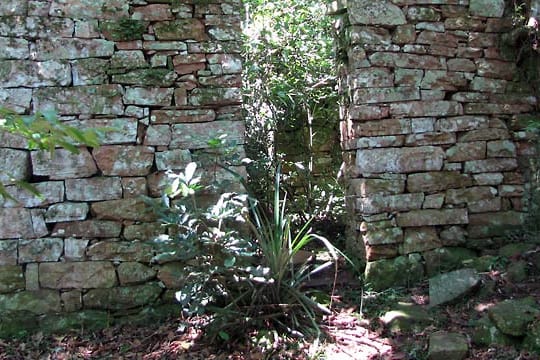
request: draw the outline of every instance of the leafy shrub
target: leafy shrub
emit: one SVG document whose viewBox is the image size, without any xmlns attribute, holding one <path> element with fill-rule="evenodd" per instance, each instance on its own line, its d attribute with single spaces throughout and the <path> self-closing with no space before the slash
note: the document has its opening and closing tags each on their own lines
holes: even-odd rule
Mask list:
<svg viewBox="0 0 540 360">
<path fill-rule="evenodd" d="M 305 335 L 318 333 L 317 317 L 329 310 L 312 298 L 312 291 L 301 287 L 310 276 L 334 263 L 330 261 L 318 266 L 306 261 L 295 264 L 295 255 L 308 244 L 315 240 L 323 244 L 336 261 L 337 255 L 336 249 L 324 238 L 311 232 L 309 220 L 297 233 L 292 228 L 292 216 L 286 213 L 286 199 L 280 196 L 280 172 L 276 173 L 274 187 L 274 202 L 269 212 L 249 194 L 222 193 L 216 203 L 206 207 L 199 206 L 196 195 L 203 190 L 200 179 L 196 174 L 196 163 L 190 163 L 182 173 L 170 175 L 170 184 L 164 206 L 156 208 L 165 224 L 173 228 L 176 235 L 169 239 L 166 244 L 170 251 L 154 261 L 182 260 L 186 264 L 184 286 L 175 294 L 186 316 L 194 316 L 206 313 L 211 315 L 207 334 L 214 337 L 246 336 L 246 329 L 274 327 L 280 331 Z"/>
</svg>

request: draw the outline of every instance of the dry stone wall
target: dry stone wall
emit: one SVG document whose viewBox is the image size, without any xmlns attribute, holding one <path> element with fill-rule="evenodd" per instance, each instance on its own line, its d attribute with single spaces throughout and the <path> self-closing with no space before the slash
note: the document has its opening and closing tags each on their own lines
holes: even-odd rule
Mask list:
<svg viewBox="0 0 540 360">
<path fill-rule="evenodd" d="M 53 154 L 30 151 L 22 139 L 0 133 L 0 180 L 17 201 L 0 199 L 0 311 L 5 315 L 0 322 L 0 333 L 9 333 L 14 325 L 35 327 L 36 319 L 44 326 L 108 324 L 115 313 L 130 314 L 146 304 L 158 305 L 171 302 L 181 279 L 181 263 L 150 263 L 157 251 L 154 240 L 164 233 L 154 214 L 148 211 L 140 195 L 159 197 L 163 188 L 162 181 L 167 170 L 181 170 L 190 161 L 204 162 L 209 140 L 225 132 L 238 154 L 242 154 L 244 126 L 241 116 L 240 0 L 3 0 L 0 4 L 0 105 L 24 114 L 55 109 L 62 121 L 80 128 L 110 127 L 98 149 L 82 148 L 78 155 L 59 149 Z M 10 178 L 32 182 L 43 195 L 40 199 L 10 184 Z M 50 314 L 61 314 L 60 323 Z"/>
<path fill-rule="evenodd" d="M 447 269 L 461 266 L 462 260 L 485 254 L 506 241 L 500 227 L 520 224 L 525 218 L 523 197 L 525 190 L 523 166 L 534 151 L 528 135 L 519 128 L 520 118 L 535 109 L 537 102 L 528 84 L 520 81 L 515 56 L 502 50 L 504 34 L 512 30 L 512 5 L 504 0 L 356 0 L 335 2 L 333 11 L 337 15 L 341 56 L 341 91 L 343 99 L 341 130 L 345 161 L 348 206 L 353 215 L 348 243 L 367 260 L 366 276 L 375 288 L 406 284 Z"/>
</svg>

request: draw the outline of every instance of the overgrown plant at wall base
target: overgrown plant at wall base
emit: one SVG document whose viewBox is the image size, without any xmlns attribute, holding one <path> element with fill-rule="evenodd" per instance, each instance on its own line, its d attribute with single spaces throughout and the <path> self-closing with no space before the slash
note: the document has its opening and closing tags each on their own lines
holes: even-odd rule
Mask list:
<svg viewBox="0 0 540 360">
<path fill-rule="evenodd" d="M 169 256 L 184 261 L 186 265 L 183 286 L 176 296 L 187 316 L 207 314 L 211 316 L 208 331 L 209 336 L 226 339 L 249 336 L 249 330 L 277 328 L 280 332 L 304 336 L 319 335 L 317 320 L 321 314 L 330 312 L 327 308 L 312 298 L 312 290 L 301 288 L 310 276 L 336 263 L 337 251 L 325 238 L 310 232 L 310 222 L 305 223 L 299 231 L 293 232 L 291 215 L 286 213 L 286 199 L 281 199 L 280 174 L 277 172 L 274 187 L 274 203 L 270 213 L 266 213 L 258 202 L 249 195 L 224 192 L 216 203 L 206 208 L 198 206 L 197 195 L 202 189 L 199 178 L 196 174 L 196 163 L 190 163 L 183 172 L 171 175 L 167 195 L 170 200 L 169 206 L 156 209 L 167 226 L 174 229 L 175 237 L 166 240 L 165 246 L 171 250 Z M 334 260 L 317 266 L 307 262 L 295 263 L 295 255 L 312 241 L 319 241 L 329 252 Z M 164 259 L 153 259 L 158 262 Z"/>
</svg>

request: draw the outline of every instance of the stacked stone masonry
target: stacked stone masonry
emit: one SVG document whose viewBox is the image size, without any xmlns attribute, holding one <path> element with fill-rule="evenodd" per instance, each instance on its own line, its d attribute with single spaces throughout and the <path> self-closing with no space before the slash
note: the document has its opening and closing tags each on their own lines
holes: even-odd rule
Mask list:
<svg viewBox="0 0 540 360">
<path fill-rule="evenodd" d="M 60 149 L 53 154 L 30 151 L 24 141 L 12 135 L 0 132 L 0 180 L 17 201 L 0 199 L 0 313 L 34 314 L 44 325 L 49 319 L 40 315 L 55 313 L 74 314 L 73 322 L 89 318 L 84 313 L 108 321 L 110 312 L 137 309 L 144 305 L 168 303 L 174 299 L 174 290 L 180 286 L 182 265 L 176 262 L 162 263 L 150 262 L 157 251 L 154 240 L 165 232 L 153 214 L 148 211 L 140 195 L 161 197 L 166 170 L 179 171 L 190 161 L 204 162 L 209 140 L 225 133 L 242 156 L 244 125 L 241 115 L 241 0 L 1 0 L 0 5 L 0 105 L 24 115 L 54 109 L 62 121 L 79 128 L 111 128 L 99 148 L 81 148 L 79 155 Z M 9 178 L 32 182 L 43 195 L 40 199 L 11 184 Z"/>
<path fill-rule="evenodd" d="M 397 284 L 404 285 L 442 270 L 443 260 L 461 259 L 486 253 L 506 241 L 500 227 L 520 224 L 525 218 L 524 195 L 526 188 L 523 169 L 535 149 L 528 135 L 519 126 L 521 117 L 535 110 L 537 100 L 527 83 L 520 82 L 514 56 L 501 50 L 502 36 L 512 30 L 512 5 L 504 0 L 353 0 L 334 3 L 341 52 L 340 89 L 343 99 L 341 130 L 345 161 L 348 206 L 353 216 L 349 244 L 367 260 L 366 274 L 368 282 L 379 288 Z"/>
</svg>

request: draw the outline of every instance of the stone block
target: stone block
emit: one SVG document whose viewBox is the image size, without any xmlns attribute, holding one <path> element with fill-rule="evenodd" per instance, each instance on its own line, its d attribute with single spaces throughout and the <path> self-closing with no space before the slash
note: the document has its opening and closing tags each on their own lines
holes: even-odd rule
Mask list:
<svg viewBox="0 0 540 360">
<path fill-rule="evenodd" d="M 124 96 L 124 103 L 127 104 L 139 105 L 164 106 L 170 106 L 172 103 L 172 101 L 174 90 L 173 88 L 154 88 L 132 87 L 128 87 Z"/>
<path fill-rule="evenodd" d="M 27 111 L 30 107 L 30 103 L 32 99 L 32 89 L 19 88 L 17 89 L 0 89 L 0 102 L 6 107 L 18 113 L 23 113 Z M 5 146 L 14 147 L 4 142 Z"/>
<path fill-rule="evenodd" d="M 373 246 L 374 245 L 385 245 L 403 243 L 403 230 L 398 227 L 391 227 L 377 230 L 370 230 L 362 236 L 364 244 Z"/>
<path fill-rule="evenodd" d="M 229 54 L 210 54 L 205 57 L 211 66 L 219 64 L 221 68 L 221 74 L 227 75 L 230 74 L 240 74 L 242 71 L 242 59 L 239 55 Z"/>
<path fill-rule="evenodd" d="M 4 0 L 0 5 L 0 16 L 23 16 L 27 14 L 28 8 L 28 1 L 26 0 L 23 1 L 19 0 Z"/>
<path fill-rule="evenodd" d="M 54 263 L 43 263 L 39 264 L 39 275 L 40 283 L 43 288 L 58 289 L 80 289 L 103 288 L 111 288 L 117 284 L 116 273 L 114 267 L 111 262 L 97 261 L 89 262 L 76 262 Z"/>
<path fill-rule="evenodd" d="M 382 195 L 370 195 L 366 197 L 359 198 L 356 202 L 356 210 L 363 214 L 373 214 L 398 211 L 406 211 L 416 209 L 420 209 L 424 200 L 424 193 L 416 193 L 414 194 Z"/>
<path fill-rule="evenodd" d="M 460 116 L 456 117 L 447 117 L 438 119 L 435 124 L 435 128 L 437 131 L 452 132 L 458 132 L 474 130 L 481 128 L 487 128 L 489 125 L 489 118 L 485 116 Z"/>
<path fill-rule="evenodd" d="M 79 59 L 72 62 L 72 72 L 73 84 L 74 86 L 107 84 L 108 80 L 107 71 L 109 67 L 109 61 L 104 59 L 92 58 L 86 59 Z"/>
<path fill-rule="evenodd" d="M 458 141 L 463 143 L 468 142 L 486 141 L 495 140 L 502 140 L 510 138 L 510 134 L 507 129 L 499 128 L 484 128 L 486 129 L 470 130 L 458 136 Z"/>
<path fill-rule="evenodd" d="M 25 311 L 35 314 L 42 314 L 58 312 L 61 310 L 60 297 L 58 292 L 53 290 L 41 290 L 37 291 L 26 291 L 10 294 L 0 295 L 0 311 L 3 313 Z"/>
<path fill-rule="evenodd" d="M 450 189 L 446 191 L 446 203 L 454 205 L 463 204 L 468 204 L 473 203 L 484 200 L 488 200 L 492 199 L 496 196 L 498 192 L 496 188 L 492 187 L 482 186 L 477 186 L 473 187 L 456 189 Z"/>
<path fill-rule="evenodd" d="M 112 56 L 110 62 L 110 67 L 114 69 L 127 70 L 149 67 L 142 51 L 138 50 L 121 50 L 115 52 Z"/>
<path fill-rule="evenodd" d="M 91 204 L 91 211 L 95 219 L 114 220 L 120 221 L 125 220 L 130 220 L 148 222 L 156 221 L 156 215 L 148 204 L 141 198 L 127 198 L 123 199 L 110 200 L 99 202 L 95 202 Z"/>
<path fill-rule="evenodd" d="M 152 111 L 151 118 L 151 122 L 157 124 L 169 124 L 182 123 L 205 122 L 210 122 L 216 119 L 216 114 L 214 110 L 210 109 L 195 109 L 191 110 L 156 110 Z"/>
<path fill-rule="evenodd" d="M 420 171 L 437 171 L 442 170 L 444 154 L 442 148 L 431 146 L 425 146 L 416 148 L 397 148 L 357 150 L 356 165 L 362 173 L 410 173 Z"/>
<path fill-rule="evenodd" d="M 458 143 L 446 150 L 446 157 L 447 161 L 452 162 L 460 162 L 485 159 L 486 157 L 486 142 L 480 141 L 475 142 L 463 143 Z"/>
<path fill-rule="evenodd" d="M 36 291 L 40 290 L 39 279 L 39 275 L 38 264 L 36 263 L 28 263 L 30 264 L 26 264 L 24 276 L 25 280 L 25 286 L 27 291 Z"/>
<path fill-rule="evenodd" d="M 49 88 L 35 89 L 33 99 L 34 109 L 42 111 L 45 110 L 56 110 L 60 115 L 83 114 L 122 115 L 124 110 L 122 99 L 123 90 L 121 86 L 116 84 L 109 85 L 79 86 L 71 88 L 47 87 Z M 78 101 L 73 101 L 73 99 L 78 99 Z"/>
<path fill-rule="evenodd" d="M 418 254 L 412 254 L 407 256 L 401 256 L 394 259 L 387 259 L 379 260 L 367 263 L 365 273 L 365 282 L 370 284 L 371 288 L 376 291 L 385 289 L 394 286 L 409 286 L 419 281 L 423 278 L 424 274 L 423 266 L 421 262 L 421 256 Z"/>
<path fill-rule="evenodd" d="M 499 60 L 485 59 L 478 59 L 475 61 L 477 68 L 477 74 L 484 77 L 509 80 L 513 79 L 516 73 L 516 66 L 514 62 L 503 61 Z"/>
<path fill-rule="evenodd" d="M 447 247 L 443 248 L 440 248 L 423 253 L 425 262 L 426 270 L 428 276 L 434 276 L 438 274 L 462 268 L 464 262 L 473 259 L 477 258 L 476 252 L 466 248 L 456 247 Z"/>
<path fill-rule="evenodd" d="M 139 197 L 142 195 L 147 195 L 148 191 L 147 181 L 145 177 L 130 177 L 128 178 L 122 178 L 122 184 L 123 196 L 124 198 Z"/>
<path fill-rule="evenodd" d="M 162 291 L 161 287 L 156 283 L 150 283 L 148 284 L 131 286 L 127 287 L 118 287 L 110 289 L 92 289 L 83 295 L 83 302 L 86 308 L 95 309 L 120 310 L 140 307 L 153 302 L 157 300 Z"/>
<path fill-rule="evenodd" d="M 353 103 L 358 104 L 373 104 L 382 103 L 399 102 L 413 100 L 420 100 L 420 93 L 418 87 L 409 87 L 403 86 L 401 87 L 375 88 L 356 89 L 353 94 Z"/>
<path fill-rule="evenodd" d="M 152 240 L 156 238 L 162 234 L 166 233 L 166 229 L 159 223 L 143 223 L 139 224 L 127 225 L 124 229 L 123 237 L 127 240 L 134 240 L 147 241 Z"/>
<path fill-rule="evenodd" d="M 375 136 L 387 136 L 392 135 L 407 134 L 411 133 L 411 121 L 408 119 L 395 118 L 393 119 L 387 119 L 361 122 L 353 124 L 353 129 L 348 136 L 357 138 Z"/>
<path fill-rule="evenodd" d="M 152 125 L 148 127 L 144 141 L 144 145 L 149 146 L 167 146 L 170 144 L 172 136 L 170 126 L 166 125 Z"/>
<path fill-rule="evenodd" d="M 436 101 L 408 102 L 390 104 L 390 114 L 394 116 L 400 116 L 400 115 L 416 117 L 431 116 L 436 116 L 438 117 L 442 115 L 447 116 L 451 116 L 462 115 L 463 111 L 463 107 L 460 103 L 453 101 L 441 101 L 434 100 Z"/>
<path fill-rule="evenodd" d="M 168 87 L 173 85 L 177 77 L 176 73 L 167 69 L 157 68 L 150 68 L 146 69 L 138 69 L 125 73 L 112 75 L 112 82 L 115 83 L 133 85 L 145 86 Z"/>
<path fill-rule="evenodd" d="M 387 45 L 391 44 L 391 36 L 390 32 L 386 29 L 377 27 L 359 26 L 353 26 L 348 29 L 348 35 L 350 38 L 350 42 L 352 46 L 357 44 L 362 45 L 366 44 L 381 45 Z"/>
<path fill-rule="evenodd" d="M 191 154 L 189 150 L 178 149 L 170 150 L 169 151 L 159 152 L 156 153 L 156 165 L 158 170 L 177 170 L 184 169 L 187 164 L 191 161 Z"/>
<path fill-rule="evenodd" d="M 471 59 L 457 58 L 455 59 L 451 59 L 447 60 L 448 70 L 452 71 L 469 72 L 475 72 L 476 70 L 476 66 L 475 64 Z"/>
<path fill-rule="evenodd" d="M 43 219 L 42 213 L 28 209 L 12 208 L 0 208 L 0 239 L 31 238 L 36 238 L 47 235 L 48 232 Z"/>
<path fill-rule="evenodd" d="M 155 278 L 157 273 L 154 269 L 143 264 L 136 262 L 122 262 L 117 269 L 118 277 L 121 285 L 129 285 L 146 282 Z"/>
<path fill-rule="evenodd" d="M 503 16 L 505 8 L 505 0 L 470 0 L 469 6 L 469 10 L 472 15 L 483 17 L 492 17 L 499 18 Z"/>
<path fill-rule="evenodd" d="M 417 69 L 435 69 L 446 70 L 446 65 L 445 61 L 435 56 L 399 53 L 395 52 L 376 52 L 368 57 L 372 66 Z"/>
<path fill-rule="evenodd" d="M 245 125 L 243 121 L 214 121 L 207 123 L 189 123 L 173 125 L 172 134 L 172 140 L 170 146 L 171 149 L 192 149 L 209 148 L 209 141 L 216 139 L 221 135 L 227 135 L 226 140 L 238 144 L 243 144 L 244 142 Z"/>
<path fill-rule="evenodd" d="M 438 331 L 430 335 L 429 339 L 428 360 L 461 360 L 465 358 L 469 352 L 468 339 L 464 335 L 457 333 L 450 333 L 442 331 Z"/>
<path fill-rule="evenodd" d="M 390 1 L 384 0 L 374 2 L 367 0 L 358 0 L 360 1 L 355 1 L 348 4 L 349 21 L 354 25 L 381 25 L 385 26 L 400 25 L 406 24 L 407 22 L 405 15 L 401 9 Z"/>
<path fill-rule="evenodd" d="M 405 188 L 405 180 L 367 179 L 350 179 L 348 186 L 348 193 L 364 197 L 377 194 L 387 195 L 403 193 Z"/>
<path fill-rule="evenodd" d="M 55 262 L 59 260 L 63 252 L 64 246 L 63 239 L 59 238 L 39 238 L 41 239 L 23 240 L 19 240 L 18 255 L 18 262 L 21 264 L 26 263 L 49 262 Z"/>
<path fill-rule="evenodd" d="M 154 148 L 143 146 L 132 146 L 112 145 L 110 146 L 103 146 L 94 150 L 93 155 L 99 168 L 105 176 L 145 176 L 149 173 L 154 161 Z"/>
<path fill-rule="evenodd" d="M 100 241 L 88 247 L 87 252 L 88 258 L 93 261 L 100 260 L 123 261 L 135 261 L 149 263 L 153 255 L 152 246 L 147 243 L 136 241 L 132 242 L 116 241 Z"/>
<path fill-rule="evenodd" d="M 238 104 L 242 102 L 241 96 L 241 92 L 239 88 L 195 88 L 191 93 L 189 97 L 189 104 L 195 106 L 229 105 Z"/>
<path fill-rule="evenodd" d="M 474 160 L 465 162 L 464 169 L 465 173 L 471 173 L 475 174 L 482 173 L 498 172 L 511 171 L 515 170 L 518 166 L 515 158 L 489 158 L 491 159 L 479 160 Z"/>
<path fill-rule="evenodd" d="M 70 60 L 75 59 L 80 59 L 106 57 L 112 56 L 114 52 L 114 42 L 101 39 L 49 38 L 51 39 L 38 39 L 36 42 L 35 52 L 33 56 L 36 60 L 61 60 L 66 59 Z"/>
<path fill-rule="evenodd" d="M 93 178 L 81 179 L 66 179 L 65 183 L 67 200 L 76 201 L 97 201 L 118 199 L 122 197 L 122 193 L 121 178 L 117 177 L 91 177 Z"/>
<path fill-rule="evenodd" d="M 6 185 L 11 184 L 18 180 L 26 180 L 30 174 L 30 159 L 29 152 L 24 150 L 18 150 L 7 148 L 0 148 L 0 168 L 3 170 L 0 174 L 0 183 Z"/>
<path fill-rule="evenodd" d="M 137 141 L 138 121 L 136 118 L 120 117 L 119 118 L 109 119 L 92 119 L 88 120 L 66 121 L 66 125 L 72 126 L 79 129 L 95 129 L 100 132 L 100 145 L 127 144 L 132 144 Z"/>
<path fill-rule="evenodd" d="M 85 203 L 76 203 L 66 202 L 62 203 L 50 205 L 45 214 L 45 223 L 65 222 L 72 221 L 85 220 L 89 211 L 89 206 Z"/>
<path fill-rule="evenodd" d="M 29 45 L 28 41 L 24 39 L 5 37 L 0 37 L 0 59 L 15 59 L 19 60 L 28 59 L 29 55 Z"/>
<path fill-rule="evenodd" d="M 154 25 L 154 30 L 157 40 L 190 40 L 203 41 L 207 39 L 207 37 L 204 24 L 198 19 L 181 19 L 173 21 L 162 21 Z"/>
<path fill-rule="evenodd" d="M 64 252 L 63 259 L 66 261 L 80 261 L 85 259 L 86 249 L 89 243 L 89 239 L 64 238 Z"/>
<path fill-rule="evenodd" d="M 6 265 L 8 266 L 0 266 L 0 294 L 9 293 L 25 289 L 25 280 L 23 271 L 21 266 Z"/>
<path fill-rule="evenodd" d="M 467 209 L 426 209 L 424 210 L 414 210 L 404 213 L 399 213 L 397 216 L 397 222 L 400 227 L 417 227 L 430 226 L 443 225 L 466 224 L 470 221 L 469 220 Z"/>
<path fill-rule="evenodd" d="M 85 220 L 87 221 L 75 222 L 56 223 L 52 232 L 52 236 L 63 237 L 90 238 L 115 238 L 119 236 L 121 231 L 121 224 L 115 221 L 93 220 Z"/>
<path fill-rule="evenodd" d="M 420 227 L 416 228 L 407 228 L 404 233 L 403 243 L 399 245 L 400 254 L 406 255 L 410 253 L 421 252 L 441 247 L 442 244 L 437 233 L 436 229 L 432 227 Z"/>
<path fill-rule="evenodd" d="M 31 158 L 32 162 L 33 174 L 39 176 L 47 176 L 51 179 L 64 179 L 84 177 L 88 177 L 94 175 L 97 171 L 96 165 L 88 149 L 84 148 L 80 148 L 78 154 L 69 151 L 64 149 L 56 149 L 53 154 L 47 151 L 35 151 L 31 152 Z"/>
<path fill-rule="evenodd" d="M 455 188 L 467 187 L 472 185 L 472 178 L 469 176 L 456 171 L 442 171 L 440 172 L 431 172 L 410 174 L 407 179 L 407 191 L 412 193 L 419 192 L 431 193 L 443 190 Z"/>
<path fill-rule="evenodd" d="M 41 207 L 56 203 L 62 202 L 64 199 L 64 183 L 61 181 L 46 181 L 32 184 L 41 196 L 39 197 L 17 186 L 7 186 L 6 190 L 16 201 L 11 199 L 1 198 L 0 203 L 1 207 L 24 207 L 28 208 L 33 207 Z"/>
<path fill-rule="evenodd" d="M 421 82 L 424 75 L 424 71 L 420 69 L 403 69 L 399 68 L 394 70 L 395 78 L 395 84 L 402 86 L 415 86 L 419 87 Z M 357 76 L 353 72 L 352 76 Z M 367 69 L 363 71 L 370 71 Z M 381 69 L 386 69 L 385 67 Z M 391 84 L 387 86 L 392 86 Z"/>
<path fill-rule="evenodd" d="M 391 72 L 388 68 L 382 68 L 374 67 L 367 69 L 356 69 L 348 75 L 349 88 L 354 89 L 360 88 L 387 87 L 391 87 L 394 85 L 393 76 Z"/>
<path fill-rule="evenodd" d="M 502 201 L 501 197 L 496 197 L 496 198 L 480 200 L 473 202 L 468 204 L 469 213 L 477 213 L 494 212 L 502 210 Z"/>
<path fill-rule="evenodd" d="M 487 158 L 495 158 L 499 157 L 506 158 L 511 158 L 516 157 L 516 146 L 513 141 L 507 140 L 502 140 L 498 141 L 489 141 L 487 144 Z"/>
<path fill-rule="evenodd" d="M 74 312 L 82 309 L 82 295 L 80 291 L 74 290 L 73 291 L 69 291 L 63 292 L 60 294 L 62 303 L 63 310 L 66 312 Z"/>
<path fill-rule="evenodd" d="M 170 4 L 151 4 L 144 6 L 136 7 L 132 13 L 131 18 L 136 20 L 155 21 L 171 20 L 174 18 L 172 13 Z"/>
<path fill-rule="evenodd" d="M 406 136 L 405 141 L 405 146 L 416 146 L 435 145 L 439 145 L 454 144 L 456 141 L 456 137 L 455 133 L 441 132 L 432 132 L 430 133 L 413 134 Z"/>
<path fill-rule="evenodd" d="M 63 0 L 53 0 L 49 12 L 49 16 L 55 16 L 82 19 L 112 19 L 125 18 L 129 17 L 129 4 L 122 0 L 78 0 L 74 2 Z"/>
<path fill-rule="evenodd" d="M 0 266 L 11 265 L 17 265 L 17 254 L 18 240 L 0 240 Z"/>
</svg>

